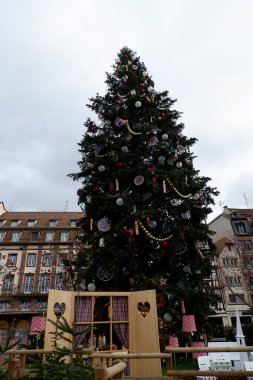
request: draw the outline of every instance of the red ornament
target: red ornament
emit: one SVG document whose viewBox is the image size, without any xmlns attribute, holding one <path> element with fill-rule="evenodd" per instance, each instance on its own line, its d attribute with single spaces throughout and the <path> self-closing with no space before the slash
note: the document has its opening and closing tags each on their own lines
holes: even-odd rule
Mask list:
<svg viewBox="0 0 253 380">
<path fill-rule="evenodd" d="M 166 113 L 164 112 L 160 112 L 160 117 L 162 118 L 166 116 Z"/>
<path fill-rule="evenodd" d="M 139 92 L 141 93 L 145 93 L 145 89 L 143 88 L 139 88 Z"/>
<path fill-rule="evenodd" d="M 97 185 L 93 187 L 93 192 L 98 193 L 96 192 L 100 192 L 100 187 L 101 186 Z"/>
<path fill-rule="evenodd" d="M 124 53 L 123 58 L 127 60 L 128 59 L 128 55 L 126 53 L 125 55 Z"/>
<path fill-rule="evenodd" d="M 116 164 L 115 165 L 120 168 L 124 166 L 124 163 L 122 162 L 116 162 Z"/>
<path fill-rule="evenodd" d="M 169 242 L 168 241 L 165 241 L 161 242 L 160 246 L 163 248 L 167 248 L 169 246 Z"/>
<path fill-rule="evenodd" d="M 97 132 L 97 128 L 95 127 L 93 127 L 89 130 L 94 134 Z"/>
<path fill-rule="evenodd" d="M 205 204 L 204 200 L 199 200 L 198 203 L 200 206 L 204 205 Z"/>
</svg>

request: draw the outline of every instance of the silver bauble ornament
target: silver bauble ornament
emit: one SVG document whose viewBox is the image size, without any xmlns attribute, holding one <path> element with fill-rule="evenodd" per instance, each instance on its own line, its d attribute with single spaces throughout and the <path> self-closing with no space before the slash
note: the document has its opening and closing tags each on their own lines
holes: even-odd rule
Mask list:
<svg viewBox="0 0 253 380">
<path fill-rule="evenodd" d="M 155 89 L 151 86 L 150 87 L 149 85 L 148 90 L 151 94 L 154 90 Z"/>
<path fill-rule="evenodd" d="M 100 219 L 97 224 L 99 231 L 104 232 L 106 232 L 110 230 L 111 228 L 111 222 L 107 217 L 103 217 L 105 218 Z"/>
<path fill-rule="evenodd" d="M 122 206 L 124 204 L 124 200 L 122 198 L 118 198 L 116 201 L 116 203 L 118 206 Z"/>
<path fill-rule="evenodd" d="M 179 161 L 176 163 L 176 167 L 179 169 L 181 169 L 183 165 L 182 162 Z"/>
<path fill-rule="evenodd" d="M 99 167 L 98 165 L 98 171 L 100 172 L 104 172 L 106 168 L 105 167 L 104 165 L 100 165 Z"/>
<path fill-rule="evenodd" d="M 141 107 L 141 102 L 140 101 L 136 101 L 135 104 L 136 107 L 139 108 Z"/>
<path fill-rule="evenodd" d="M 149 227 L 153 229 L 155 229 L 157 226 L 157 222 L 153 220 L 149 223 Z"/>
<path fill-rule="evenodd" d="M 190 211 L 188 211 L 184 213 L 181 213 L 181 216 L 182 218 L 187 220 L 190 219 L 191 213 L 190 215 Z"/>
<path fill-rule="evenodd" d="M 164 164 L 165 160 L 165 157 L 163 156 L 159 156 L 158 158 L 158 162 L 162 164 Z"/>
<path fill-rule="evenodd" d="M 128 151 L 128 147 L 127 146 L 123 146 L 122 145 L 121 150 L 123 153 L 127 153 Z"/>
<path fill-rule="evenodd" d="M 168 133 L 167 135 L 166 133 L 162 135 L 162 139 L 165 140 L 169 139 L 168 138 Z"/>
<path fill-rule="evenodd" d="M 137 187 L 138 186 L 142 185 L 144 181 L 144 177 L 141 175 L 139 175 L 135 177 L 134 179 L 134 183 Z"/>
<path fill-rule="evenodd" d="M 87 287 L 88 291 L 93 292 L 96 290 L 96 287 L 94 283 L 89 283 Z"/>
</svg>

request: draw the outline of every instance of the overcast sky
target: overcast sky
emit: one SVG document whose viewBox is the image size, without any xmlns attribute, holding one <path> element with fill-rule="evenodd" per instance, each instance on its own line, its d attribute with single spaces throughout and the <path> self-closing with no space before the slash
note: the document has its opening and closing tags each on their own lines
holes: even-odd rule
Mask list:
<svg viewBox="0 0 253 380">
<path fill-rule="evenodd" d="M 137 52 L 153 77 L 156 91 L 168 90 L 171 97 L 178 100 L 175 108 L 183 113 L 182 120 L 185 124 L 185 135 L 199 139 L 192 151 L 196 154 L 195 165 L 201 174 L 212 178 L 211 184 L 220 190 L 212 218 L 222 211 L 221 205 L 237 208 L 253 207 L 252 145 L 253 141 L 253 51 L 252 45 L 253 29 L 253 0 L 52 0 L 0 0 L 0 160 L 0 197 L 8 211 L 50 211 L 79 210 L 76 193 L 79 185 L 68 178 L 66 174 L 78 171 L 77 162 L 80 158 L 77 145 L 84 132 L 83 124 L 88 116 L 92 116 L 85 106 L 93 95 L 105 93 L 105 72 L 110 71 L 119 50 L 125 45 Z"/>
</svg>

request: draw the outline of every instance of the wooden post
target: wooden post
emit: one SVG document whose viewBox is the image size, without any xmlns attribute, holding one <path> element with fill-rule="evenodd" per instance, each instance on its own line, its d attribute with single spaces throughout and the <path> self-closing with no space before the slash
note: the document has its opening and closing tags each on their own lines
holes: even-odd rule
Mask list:
<svg viewBox="0 0 253 380">
<path fill-rule="evenodd" d="M 173 361 L 172 354 L 167 354 L 169 355 L 166 359 L 166 370 L 169 371 L 173 370 Z M 173 377 L 168 378 L 171 380 L 173 380 Z"/>
<path fill-rule="evenodd" d="M 18 377 L 18 371 L 20 363 L 20 360 L 18 358 L 15 358 L 11 359 L 8 363 L 8 368 L 10 375 L 10 379 L 12 380 L 16 380 Z"/>
</svg>

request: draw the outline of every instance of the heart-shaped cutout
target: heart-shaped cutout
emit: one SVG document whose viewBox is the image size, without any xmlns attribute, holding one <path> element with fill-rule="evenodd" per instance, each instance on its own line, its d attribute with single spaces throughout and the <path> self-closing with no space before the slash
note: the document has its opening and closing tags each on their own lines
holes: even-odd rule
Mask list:
<svg viewBox="0 0 253 380">
<path fill-rule="evenodd" d="M 149 302 L 145 302 L 144 304 L 141 302 L 140 301 L 137 305 L 138 310 L 141 315 L 145 318 L 146 317 L 150 310 L 150 306 Z"/>
<path fill-rule="evenodd" d="M 65 303 L 61 303 L 61 304 L 57 302 L 54 305 L 53 309 L 55 314 L 58 320 L 59 319 L 60 319 L 64 313 L 66 308 L 66 307 Z"/>
</svg>

